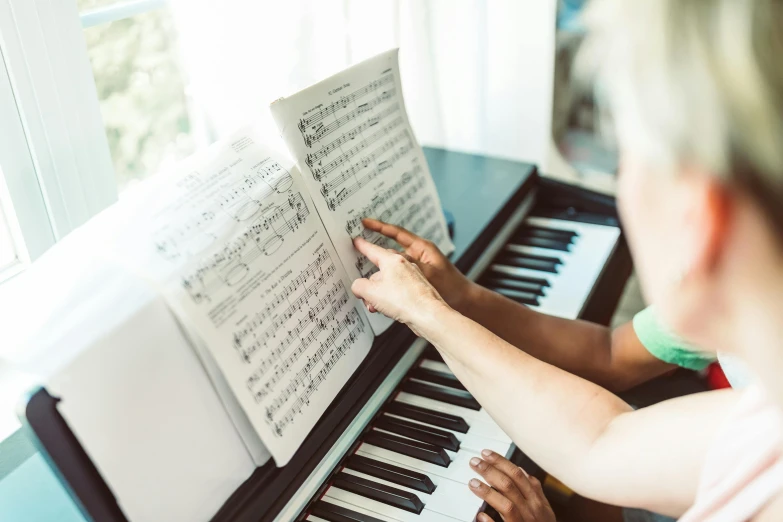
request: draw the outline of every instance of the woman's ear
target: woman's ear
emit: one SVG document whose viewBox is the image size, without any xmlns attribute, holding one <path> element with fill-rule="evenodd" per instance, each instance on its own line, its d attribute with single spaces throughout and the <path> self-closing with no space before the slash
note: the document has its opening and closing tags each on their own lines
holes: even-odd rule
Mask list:
<svg viewBox="0 0 783 522">
<path fill-rule="evenodd" d="M 686 254 L 689 258 L 683 268 L 684 276 L 709 277 L 718 269 L 729 240 L 733 209 L 732 195 L 724 183 L 709 173 L 690 171 L 686 176 L 686 182 L 689 186 L 689 199 L 693 202 L 689 213 L 691 246 Z"/>
</svg>

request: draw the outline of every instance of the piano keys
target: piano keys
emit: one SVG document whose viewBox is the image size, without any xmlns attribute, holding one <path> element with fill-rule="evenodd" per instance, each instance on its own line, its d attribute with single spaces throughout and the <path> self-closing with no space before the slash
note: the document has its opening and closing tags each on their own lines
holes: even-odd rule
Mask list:
<svg viewBox="0 0 783 522">
<path fill-rule="evenodd" d="M 482 285 L 511 299 L 541 312 L 571 319 L 577 318 L 588 299 L 595 283 L 618 244 L 620 229 L 616 226 L 577 222 L 533 216 L 527 218 L 496 257 L 489 269 L 479 281 Z"/>
<path fill-rule="evenodd" d="M 511 440 L 469 394 L 433 349 L 426 351 L 386 404 L 382 406 L 358 442 L 354 451 L 332 477 L 320 498 L 307 513 L 303 520 L 392 522 L 427 521 L 439 522 L 472 521 L 482 506 L 482 501 L 468 490 L 467 482 L 477 476 L 467 464 L 471 458 L 480 456 L 481 449 L 490 449 L 510 458 L 513 448 Z M 449 392 L 459 392 L 458 401 Z M 410 387 L 413 383 L 420 384 L 420 388 Z"/>
</svg>

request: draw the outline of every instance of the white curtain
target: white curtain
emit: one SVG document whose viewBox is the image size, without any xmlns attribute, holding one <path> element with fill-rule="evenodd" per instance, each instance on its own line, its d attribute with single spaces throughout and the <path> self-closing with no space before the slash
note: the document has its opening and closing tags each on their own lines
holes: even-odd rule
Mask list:
<svg viewBox="0 0 783 522">
<path fill-rule="evenodd" d="M 401 74 L 410 118 L 421 143 L 545 164 L 550 141 L 555 35 L 556 0 L 171 0 L 190 86 L 189 97 L 206 117 L 200 124 L 219 138 L 246 122 L 262 122 L 271 139 L 277 136 L 266 111 L 270 103 L 363 59 L 395 46 L 401 49 Z"/>
</svg>

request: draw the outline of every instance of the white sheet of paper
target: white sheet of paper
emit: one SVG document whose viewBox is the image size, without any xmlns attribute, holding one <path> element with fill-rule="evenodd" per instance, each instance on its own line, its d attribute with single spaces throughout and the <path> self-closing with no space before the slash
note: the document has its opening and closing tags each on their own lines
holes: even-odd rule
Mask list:
<svg viewBox="0 0 783 522">
<path fill-rule="evenodd" d="M 252 473 L 256 467 L 196 356 L 161 297 L 147 283 L 99 256 L 96 248 L 117 226 L 109 211 L 63 239 L 0 292 L 0 317 L 10 319 L 2 325 L 4 342 L 1 355 L 37 377 L 55 397 L 62 398 L 57 407 L 110 488 L 128 519 L 136 521 L 208 521 L 229 497 Z"/>
<path fill-rule="evenodd" d="M 438 195 L 424 156 L 409 123 L 402 94 L 398 63 L 398 53 L 395 49 L 365 61 L 297 93 L 272 103 L 271 110 L 286 144 L 295 157 L 326 228 L 349 276 L 353 279 L 370 276 L 377 268 L 353 248 L 352 239 L 361 234 L 367 239 L 386 248 L 395 247 L 394 241 L 362 229 L 361 218 L 372 217 L 402 226 L 432 241 L 447 255 L 453 251 Z M 391 320 L 379 314 L 369 314 L 369 320 L 377 335 L 390 326 Z"/>
<path fill-rule="evenodd" d="M 208 521 L 228 498 L 255 471 L 255 465 L 221 403 L 199 361 L 162 298 L 126 273 L 118 276 L 135 283 L 136 288 L 121 296 L 131 315 L 105 337 L 84 351 L 62 371 L 53 376 L 46 387 L 51 394 L 64 398 L 57 407 L 117 498 L 121 508 L 130 521 Z"/>
<path fill-rule="evenodd" d="M 197 333 L 219 368 L 221 375 L 278 466 L 285 465 L 368 352 L 374 335 L 350 290 L 350 282 L 330 242 L 294 165 L 256 142 L 251 132 L 243 131 L 188 160 L 176 173 L 129 203 L 130 214 L 148 217 L 132 219 L 118 246 L 127 258 L 143 259 L 144 275 L 158 284 L 187 330 Z"/>
</svg>

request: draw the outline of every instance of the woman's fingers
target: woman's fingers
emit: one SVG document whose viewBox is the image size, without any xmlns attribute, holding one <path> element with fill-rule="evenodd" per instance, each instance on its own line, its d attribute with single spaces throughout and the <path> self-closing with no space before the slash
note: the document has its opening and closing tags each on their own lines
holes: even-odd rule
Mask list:
<svg viewBox="0 0 783 522">
<path fill-rule="evenodd" d="M 474 465 L 473 460 L 471 462 L 472 467 L 479 472 L 488 480 L 489 484 L 514 502 L 523 520 L 529 520 L 539 522 L 555 522 L 555 517 L 551 507 L 544 493 L 540 482 L 534 477 L 529 476 L 523 469 L 515 465 L 507 459 L 496 453 L 489 450 L 483 450 L 482 454 L 484 465 Z M 504 491 L 519 492 L 519 497 L 513 497 L 511 493 L 504 493 Z M 499 475 L 505 478 L 495 479 Z M 498 485 L 494 483 L 499 480 Z"/>
<path fill-rule="evenodd" d="M 407 254 L 418 260 L 422 257 L 427 249 L 432 247 L 429 242 L 404 228 L 377 220 L 369 218 L 365 218 L 362 222 L 365 228 L 379 233 L 394 240 L 404 248 Z"/>
<path fill-rule="evenodd" d="M 470 466 L 483 477 L 489 485 L 509 500 L 516 505 L 523 505 L 525 502 L 525 498 L 513 480 L 502 471 L 488 462 L 477 457 L 470 459 Z"/>
<path fill-rule="evenodd" d="M 482 452 L 483 459 L 499 470 L 512 481 L 524 497 L 528 499 L 536 498 L 536 493 L 533 489 L 533 485 L 531 484 L 531 480 L 526 472 L 502 456 L 490 450 L 485 449 Z"/>
<path fill-rule="evenodd" d="M 372 230 L 397 241 L 402 246 L 406 248 L 418 239 L 418 236 L 401 227 L 370 218 L 366 218 L 362 220 L 362 222 L 366 229 Z"/>
<path fill-rule="evenodd" d="M 526 518 L 512 501 L 504 496 L 498 491 L 490 487 L 478 479 L 470 479 L 469 486 L 473 493 L 484 501 L 498 512 L 505 522 L 527 522 Z"/>
<path fill-rule="evenodd" d="M 356 237 L 353 241 L 354 246 L 358 251 L 364 255 L 375 265 L 380 268 L 385 261 L 395 254 L 388 250 L 372 243 L 360 237 Z"/>
</svg>

